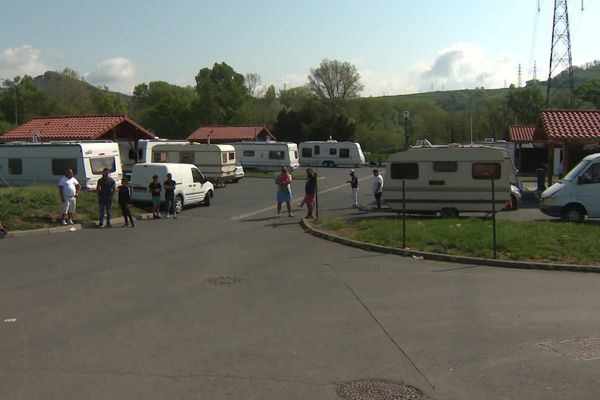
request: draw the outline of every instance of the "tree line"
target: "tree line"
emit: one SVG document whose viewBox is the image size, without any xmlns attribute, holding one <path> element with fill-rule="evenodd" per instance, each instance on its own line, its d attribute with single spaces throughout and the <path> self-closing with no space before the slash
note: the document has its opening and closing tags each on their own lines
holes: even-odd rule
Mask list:
<svg viewBox="0 0 600 400">
<path fill-rule="evenodd" d="M 358 71 L 351 63 L 325 59 L 317 67 L 310 69 L 306 85 L 278 91 L 274 86 L 262 87 L 260 75 L 253 73 L 243 75 L 224 62 L 200 69 L 195 78 L 195 85 L 183 87 L 160 81 L 137 84 L 131 97 L 113 92 L 104 87 L 93 87 L 74 71 L 48 72 L 42 77 L 34 78 L 27 76 L 4 82 L 0 95 L 0 131 L 4 132 L 15 127 L 15 105 L 18 112 L 16 123 L 20 124 L 36 116 L 99 114 L 126 114 L 162 138 L 184 138 L 202 125 L 262 124 L 271 129 L 279 140 L 299 142 L 309 140 L 356 140 L 369 152 L 392 152 L 403 148 L 407 138 L 413 143 L 419 139 L 429 139 L 432 143 L 468 142 L 473 134 L 474 140 L 489 137 L 504 139 L 509 124 L 535 124 L 539 110 L 547 107 L 544 86 L 538 82 L 529 82 L 525 88 L 483 89 L 424 93 L 404 96 L 360 97 L 363 88 Z M 600 108 L 600 79 L 578 79 L 573 104 L 568 90 L 558 87 L 552 91 L 550 108 Z M 585 73 L 595 72 L 600 77 L 600 64 L 586 64 Z"/>
</svg>

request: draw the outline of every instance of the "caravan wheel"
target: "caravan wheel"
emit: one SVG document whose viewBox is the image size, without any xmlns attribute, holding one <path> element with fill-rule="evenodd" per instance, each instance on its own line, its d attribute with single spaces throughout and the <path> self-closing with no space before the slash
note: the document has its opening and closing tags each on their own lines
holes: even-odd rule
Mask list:
<svg viewBox="0 0 600 400">
<path fill-rule="evenodd" d="M 441 217 L 445 219 L 452 218 L 458 218 L 459 214 L 458 210 L 454 208 L 443 208 L 440 213 L 441 213 Z"/>
</svg>

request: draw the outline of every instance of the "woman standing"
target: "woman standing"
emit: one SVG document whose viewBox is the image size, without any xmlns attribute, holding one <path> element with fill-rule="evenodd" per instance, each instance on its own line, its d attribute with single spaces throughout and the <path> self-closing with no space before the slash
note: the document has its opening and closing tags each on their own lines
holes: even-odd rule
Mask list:
<svg viewBox="0 0 600 400">
<path fill-rule="evenodd" d="M 276 217 L 279 217 L 281 211 L 282 203 L 285 201 L 289 217 L 293 217 L 291 210 L 291 204 L 292 196 L 291 187 L 292 177 L 289 173 L 286 167 L 282 167 L 280 175 L 277 177 L 275 182 L 278 187 L 277 194 L 277 210 Z"/>
</svg>

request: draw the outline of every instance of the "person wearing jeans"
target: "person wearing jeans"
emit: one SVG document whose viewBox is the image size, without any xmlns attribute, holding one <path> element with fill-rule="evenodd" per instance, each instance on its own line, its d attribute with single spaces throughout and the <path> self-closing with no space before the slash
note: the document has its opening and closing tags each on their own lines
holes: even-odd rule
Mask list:
<svg viewBox="0 0 600 400">
<path fill-rule="evenodd" d="M 106 227 L 111 228 L 111 211 L 116 182 L 110 177 L 108 168 L 104 168 L 102 172 L 102 177 L 98 180 L 97 187 L 97 191 L 99 207 L 99 222 L 98 227 L 104 227 L 104 214 L 106 210 Z"/>
<path fill-rule="evenodd" d="M 383 177 L 380 175 L 378 170 L 374 168 L 373 173 L 374 178 L 373 185 L 373 191 L 377 207 L 377 209 L 381 209 L 381 199 L 384 181 L 383 182 Z"/>
</svg>

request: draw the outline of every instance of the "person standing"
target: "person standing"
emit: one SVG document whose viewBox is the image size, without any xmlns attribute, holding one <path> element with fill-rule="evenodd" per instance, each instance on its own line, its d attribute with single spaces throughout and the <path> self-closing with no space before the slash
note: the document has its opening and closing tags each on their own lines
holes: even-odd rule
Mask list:
<svg viewBox="0 0 600 400">
<path fill-rule="evenodd" d="M 118 188 L 118 202 L 122 212 L 124 219 L 124 227 L 129 226 L 129 222 L 131 223 L 131 227 L 134 228 L 135 224 L 130 211 L 129 206 L 131 199 L 131 194 L 130 187 L 126 178 L 124 178 L 121 185 Z"/>
<path fill-rule="evenodd" d="M 0 223 L 0 239 L 4 238 L 8 233 L 5 227 L 3 226 L 1 220 Z"/>
<path fill-rule="evenodd" d="M 384 182 L 383 178 L 379 173 L 378 169 L 374 169 L 373 172 L 374 179 L 373 184 L 373 191 L 375 199 L 377 205 L 377 209 L 381 209 L 381 199 Z"/>
<path fill-rule="evenodd" d="M 358 178 L 356 177 L 354 169 L 350 169 L 350 180 L 346 182 L 351 185 L 353 203 L 351 208 L 355 208 L 359 207 L 358 198 L 358 190 L 359 192 L 358 183 Z"/>
<path fill-rule="evenodd" d="M 61 200 L 61 208 L 62 216 L 61 225 L 74 224 L 72 219 L 76 208 L 76 197 L 78 197 L 81 188 L 78 181 L 74 176 L 72 169 L 67 169 L 64 176 L 59 180 L 58 187 Z"/>
<path fill-rule="evenodd" d="M 304 200 L 303 200 L 306 204 L 307 208 L 307 212 L 306 219 L 313 219 L 313 212 L 316 194 L 316 188 L 317 182 L 316 177 L 312 169 L 308 168 L 306 171 L 305 196 Z"/>
<path fill-rule="evenodd" d="M 104 227 L 104 214 L 106 210 L 106 227 L 111 228 L 111 214 L 112 204 L 116 187 L 116 183 L 112 177 L 110 177 L 108 168 L 104 168 L 102 172 L 102 177 L 98 180 L 96 192 L 98 196 L 99 210 L 99 222 L 98 227 Z"/>
<path fill-rule="evenodd" d="M 281 211 L 282 203 L 285 201 L 289 217 L 293 217 L 291 210 L 291 203 L 292 195 L 291 188 L 292 176 L 288 172 L 287 167 L 282 167 L 280 175 L 276 179 L 276 183 L 278 187 L 277 194 L 277 210 L 276 217 L 279 217 Z"/>
<path fill-rule="evenodd" d="M 161 197 L 162 186 L 158 179 L 158 175 L 153 175 L 151 183 L 149 185 L 149 190 L 151 195 L 153 208 L 153 219 L 159 219 L 161 218 L 159 213 L 160 209 L 160 205 Z"/>
<path fill-rule="evenodd" d="M 165 192 L 165 201 L 167 213 L 165 218 L 169 218 L 169 214 L 171 211 L 175 220 L 177 216 L 175 205 L 175 194 L 176 182 L 172 178 L 172 174 L 168 172 L 167 176 L 167 180 L 165 180 L 163 185 Z"/>
</svg>

